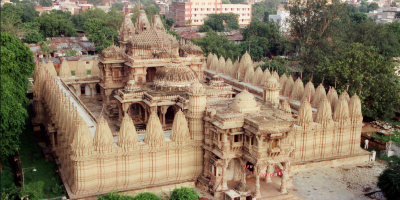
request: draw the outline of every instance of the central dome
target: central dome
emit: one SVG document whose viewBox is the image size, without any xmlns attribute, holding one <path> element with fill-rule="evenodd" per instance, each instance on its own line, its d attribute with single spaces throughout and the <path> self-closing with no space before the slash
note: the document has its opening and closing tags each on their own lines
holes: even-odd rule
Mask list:
<svg viewBox="0 0 400 200">
<path fill-rule="evenodd" d="M 236 111 L 243 113 L 253 113 L 259 111 L 260 111 L 260 107 L 258 106 L 254 96 L 245 89 L 240 93 L 237 95 L 236 96 L 232 104 L 230 104 L 230 108 L 231 108 Z"/>
<path fill-rule="evenodd" d="M 175 90 L 187 90 L 191 84 L 195 82 L 197 80 L 197 76 L 195 72 L 186 66 L 181 63 L 176 62 L 172 63 L 171 63 L 167 66 L 163 67 L 156 72 L 154 82 L 155 87 L 172 91 Z"/>
</svg>

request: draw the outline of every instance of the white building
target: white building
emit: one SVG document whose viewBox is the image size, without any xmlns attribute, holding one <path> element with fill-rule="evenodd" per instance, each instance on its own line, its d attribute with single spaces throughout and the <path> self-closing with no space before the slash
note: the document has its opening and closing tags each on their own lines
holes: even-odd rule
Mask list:
<svg viewBox="0 0 400 200">
<path fill-rule="evenodd" d="M 272 21 L 273 21 L 278 24 L 279 28 L 280 31 L 282 35 L 287 34 L 289 30 L 289 23 L 287 23 L 287 19 L 288 19 L 290 14 L 289 11 L 285 10 L 283 6 L 279 6 L 278 10 L 276 15 L 269 15 L 269 20 Z"/>
</svg>

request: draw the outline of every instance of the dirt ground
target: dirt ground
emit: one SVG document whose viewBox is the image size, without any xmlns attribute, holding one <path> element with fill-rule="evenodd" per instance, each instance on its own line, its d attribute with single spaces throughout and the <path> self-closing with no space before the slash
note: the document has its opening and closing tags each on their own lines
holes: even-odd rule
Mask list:
<svg viewBox="0 0 400 200">
<path fill-rule="evenodd" d="M 366 193 L 380 190 L 376 185 L 378 176 L 386 168 L 386 163 L 377 161 L 356 165 L 349 165 L 340 167 L 322 168 L 308 171 L 293 173 L 293 191 L 303 198 L 309 200 L 340 200 L 344 199 L 349 200 L 351 199 L 356 200 L 367 200 L 372 199 L 363 195 Z"/>
<path fill-rule="evenodd" d="M 364 122 L 363 121 L 362 133 L 367 133 L 376 132 L 380 129 L 378 128 L 376 128 L 372 126 L 372 124 Z"/>
</svg>

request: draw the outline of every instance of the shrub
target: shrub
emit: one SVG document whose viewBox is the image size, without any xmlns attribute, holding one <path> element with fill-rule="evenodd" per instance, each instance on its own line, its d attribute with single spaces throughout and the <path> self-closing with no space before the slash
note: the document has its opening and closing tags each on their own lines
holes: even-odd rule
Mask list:
<svg viewBox="0 0 400 200">
<path fill-rule="evenodd" d="M 163 200 L 160 197 L 152 193 L 148 192 L 143 192 L 141 193 L 140 193 L 134 197 L 133 196 L 133 200 Z"/>
<path fill-rule="evenodd" d="M 382 172 L 378 178 L 378 182 L 377 185 L 385 195 L 387 199 L 400 199 L 400 162 L 392 162 L 394 163 L 390 163 L 388 167 Z"/>
<path fill-rule="evenodd" d="M 199 194 L 194 190 L 190 188 L 184 187 L 180 187 L 182 188 L 175 188 L 172 193 L 170 199 L 171 200 L 198 200 L 199 198 Z"/>
</svg>

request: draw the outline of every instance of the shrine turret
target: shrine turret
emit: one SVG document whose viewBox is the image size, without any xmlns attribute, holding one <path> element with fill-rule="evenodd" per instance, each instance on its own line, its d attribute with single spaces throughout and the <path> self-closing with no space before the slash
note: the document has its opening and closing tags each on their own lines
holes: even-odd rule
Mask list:
<svg viewBox="0 0 400 200">
<path fill-rule="evenodd" d="M 94 142 L 95 150 L 99 152 L 100 153 L 104 153 L 113 151 L 114 143 L 114 141 L 112 133 L 107 121 L 102 115 L 99 120 L 96 129 L 94 138 Z"/>
<path fill-rule="evenodd" d="M 122 148 L 126 151 L 132 150 L 137 148 L 139 144 L 138 141 L 138 137 L 135 126 L 134 125 L 130 116 L 129 116 L 126 112 L 124 117 L 123 117 L 119 133 L 118 137 L 118 141 L 117 145 Z"/>
<path fill-rule="evenodd" d="M 156 113 L 154 112 L 152 112 L 148 120 L 147 126 L 146 127 L 146 131 L 144 139 L 144 143 L 148 144 L 151 147 L 155 148 L 159 147 L 163 147 L 165 144 L 165 139 L 163 130 L 159 119 Z"/>
<path fill-rule="evenodd" d="M 172 126 L 170 139 L 176 142 L 176 144 L 180 145 L 185 143 L 189 141 L 190 137 L 190 135 L 187 121 L 186 120 L 185 116 L 181 110 L 179 110 L 175 115 L 174 121 Z"/>
</svg>

